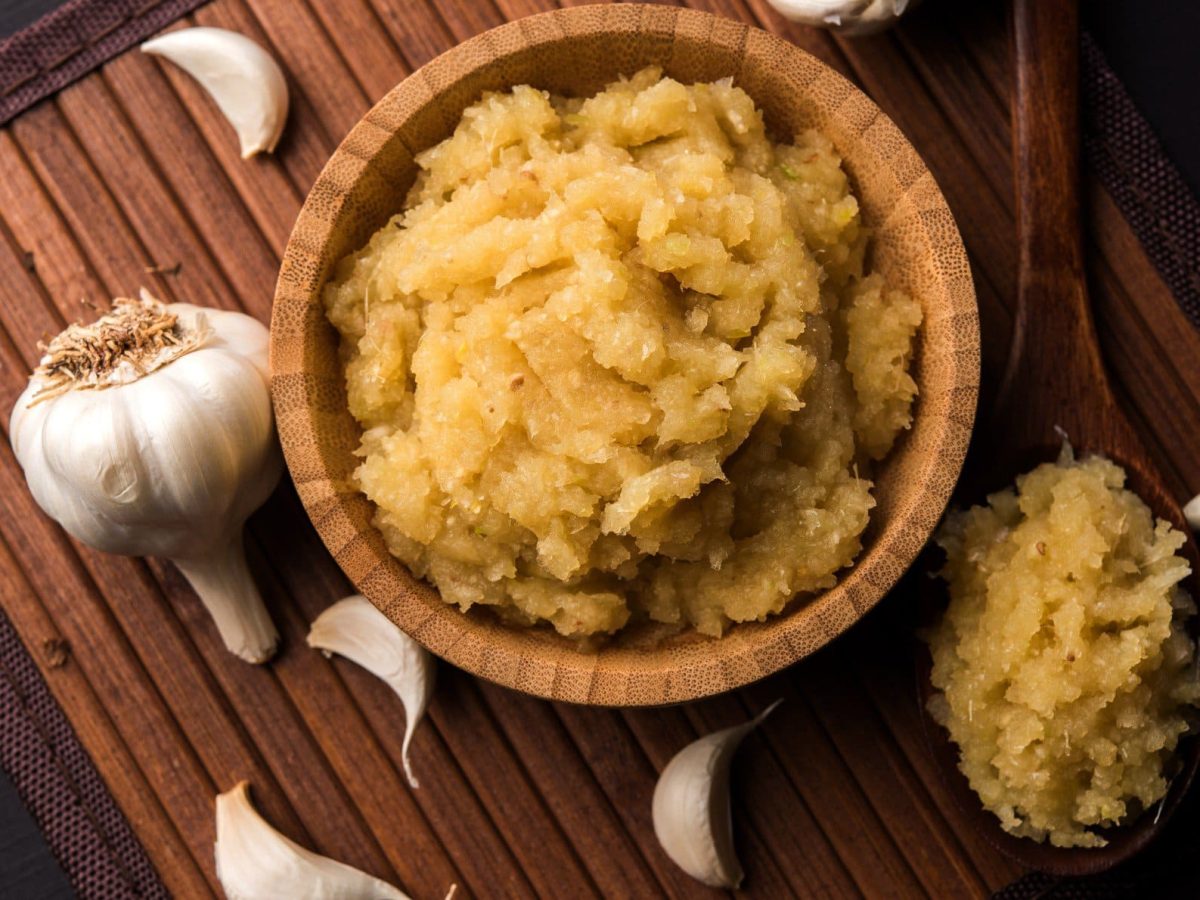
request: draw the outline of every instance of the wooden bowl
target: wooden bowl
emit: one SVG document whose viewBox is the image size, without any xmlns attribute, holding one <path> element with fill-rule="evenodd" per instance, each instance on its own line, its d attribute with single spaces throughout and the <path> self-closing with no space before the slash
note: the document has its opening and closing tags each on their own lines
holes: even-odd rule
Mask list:
<svg viewBox="0 0 1200 900">
<path fill-rule="evenodd" d="M 513 22 L 470 39 L 415 72 L 383 98 L 348 135 L 324 169 L 306 200 L 287 247 L 278 282 L 271 329 L 272 392 L 280 437 L 300 498 L 325 543 L 352 582 L 399 626 L 444 659 L 480 677 L 545 698 L 603 705 L 656 705 L 696 699 L 744 685 L 794 663 L 842 633 L 878 602 L 916 557 L 942 514 L 961 467 L 974 420 L 980 360 L 978 316 L 968 259 L 949 208 L 923 161 L 894 124 L 854 86 L 804 51 L 765 32 L 707 14 L 679 8 L 620 4 L 558 10 Z M 465 108 L 486 92 L 526 83 L 561 94 L 587 95 L 616 77 L 654 63 L 685 84 L 731 76 L 763 109 L 770 132 L 786 140 L 805 126 L 827 134 L 843 157 L 872 236 L 872 265 L 892 283 L 919 298 L 925 311 L 913 371 L 920 390 L 913 425 L 877 473 L 875 508 L 860 557 L 833 588 L 765 622 L 736 625 L 721 640 L 635 629 L 596 652 L 583 652 L 548 628 L 520 629 L 504 625 L 484 613 L 463 614 L 392 558 L 372 521 L 373 506 L 352 483 L 360 432 L 348 409 L 335 332 L 324 317 L 320 291 L 338 259 L 358 248 L 401 207 L 415 174 L 413 155 L 449 136 Z"/>
</svg>

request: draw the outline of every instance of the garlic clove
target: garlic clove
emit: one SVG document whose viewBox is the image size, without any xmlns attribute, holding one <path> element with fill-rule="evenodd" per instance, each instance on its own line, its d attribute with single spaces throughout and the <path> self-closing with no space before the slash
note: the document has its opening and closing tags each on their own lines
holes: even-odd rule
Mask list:
<svg viewBox="0 0 1200 900">
<path fill-rule="evenodd" d="M 431 654 L 399 628 L 362 595 L 353 595 L 333 604 L 313 622 L 307 640 L 310 646 L 329 654 L 336 653 L 363 667 L 387 683 L 400 698 L 406 714 L 405 733 L 402 745 L 402 759 L 407 780 L 412 788 L 419 788 L 419 783 L 413 773 L 409 756 L 409 746 L 414 732 L 425 712 L 434 687 L 435 663 Z"/>
<path fill-rule="evenodd" d="M 736 855 L 733 839 L 729 781 L 732 759 L 741 741 L 783 701 L 777 700 L 749 722 L 704 736 L 685 747 L 672 758 L 658 779 L 652 800 L 652 817 L 657 838 L 668 856 L 689 875 L 707 885 L 719 888 L 738 888 L 744 873 Z"/>
<path fill-rule="evenodd" d="M 279 65 L 259 44 L 239 33 L 217 28 L 195 27 L 170 32 L 145 42 L 141 45 L 142 52 L 165 57 L 196 79 L 212 98 L 238 134 L 242 158 L 248 158 L 260 152 L 273 152 L 286 123 L 289 101 L 287 85 Z"/>
<path fill-rule="evenodd" d="M 917 0 L 767 0 L 786 19 L 803 24 L 835 30 L 842 34 L 854 36 L 866 35 L 880 31 L 892 24 L 908 9 L 916 5 Z"/>
<path fill-rule="evenodd" d="M 1185 518 L 1189 525 L 1193 530 L 1200 531 L 1200 495 L 1197 495 L 1183 507 L 1183 511 Z"/>
<path fill-rule="evenodd" d="M 228 900 L 409 900 L 408 896 L 390 884 L 352 867 L 307 850 L 277 831 L 259 815 L 249 799 L 247 782 L 243 781 L 231 790 L 216 797 L 216 832 L 215 855 L 217 875 Z"/>
<path fill-rule="evenodd" d="M 279 634 L 268 613 L 247 565 L 244 548 L 243 529 L 238 527 L 227 544 L 208 556 L 192 559 L 173 559 L 174 563 L 191 585 L 212 617 L 220 635 L 228 650 L 245 661 L 257 664 L 265 662 L 273 656 L 279 644 Z"/>
</svg>

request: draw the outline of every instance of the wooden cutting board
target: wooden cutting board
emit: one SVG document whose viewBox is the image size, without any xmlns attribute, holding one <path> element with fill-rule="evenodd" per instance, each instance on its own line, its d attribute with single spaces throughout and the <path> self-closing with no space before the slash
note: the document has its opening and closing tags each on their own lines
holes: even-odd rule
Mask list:
<svg viewBox="0 0 1200 900">
<path fill-rule="evenodd" d="M 442 898 L 453 882 L 464 896 L 698 896 L 710 894 L 673 867 L 654 840 L 649 807 L 656 774 L 677 750 L 701 733 L 743 720 L 778 696 L 787 701 L 738 755 L 734 823 L 750 896 L 971 896 L 1001 887 L 1021 872 L 974 836 L 944 790 L 922 743 L 912 675 L 912 612 L 922 579 L 911 575 L 853 631 L 802 664 L 741 692 L 678 708 L 625 712 L 557 705 L 517 695 L 442 666 L 436 697 L 412 747 L 421 789 L 409 790 L 400 770 L 401 707 L 384 685 L 344 660 L 327 660 L 303 645 L 308 621 L 350 588 L 324 550 L 287 483 L 250 523 L 250 559 L 286 643 L 273 665 L 253 669 L 226 654 L 197 599 L 170 564 L 100 555 L 73 542 L 36 510 L 6 442 L 0 449 L 0 593 L 6 610 L 168 887 L 180 898 L 220 895 L 212 860 L 214 794 L 246 778 L 267 818 L 305 845 L 395 882 L 418 898 Z M 108 299 L 147 286 L 167 299 L 245 310 L 267 321 L 279 257 L 305 193 L 337 142 L 374 101 L 417 66 L 482 29 L 553 5 L 546 0 L 217 0 L 182 22 L 238 29 L 263 42 L 284 63 L 293 89 L 292 119 L 276 156 L 240 161 L 233 134 L 208 98 L 182 73 L 130 51 L 0 131 L 0 410 L 9 410 L 38 355 L 36 343 Z M 1001 4 L 929 3 L 893 34 L 852 41 L 786 24 L 761 0 L 713 0 L 693 5 L 780 33 L 854 80 L 899 124 L 925 158 L 951 204 L 972 257 L 984 329 L 985 379 L 1002 370 L 1016 273 L 1008 115 L 1009 57 Z M 1107 193 L 1089 182 L 1088 249 L 1102 340 L 1123 398 L 1182 499 L 1200 489 L 1200 462 L 1189 440 L 1200 431 L 1200 370 L 1182 363 L 1200 357 L 1200 337 L 1182 315 Z M 45 649 L 61 639 L 71 648 L 66 663 Z"/>
</svg>

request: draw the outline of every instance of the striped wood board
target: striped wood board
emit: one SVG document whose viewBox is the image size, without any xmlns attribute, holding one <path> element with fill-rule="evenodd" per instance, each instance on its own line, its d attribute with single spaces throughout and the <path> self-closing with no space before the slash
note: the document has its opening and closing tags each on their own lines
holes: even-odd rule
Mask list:
<svg viewBox="0 0 1200 900">
<path fill-rule="evenodd" d="M 194 595 L 170 564 L 105 556 L 78 545 L 36 511 L 6 441 L 0 448 L 0 595 L 3 605 L 167 885 L 180 898 L 220 895 L 212 860 L 214 794 L 247 777 L 268 819 L 303 844 L 397 883 L 418 898 L 439 898 L 456 882 L 463 896 L 701 896 L 709 893 L 672 866 L 653 839 L 649 802 L 656 774 L 677 750 L 700 733 L 740 721 L 778 696 L 787 701 L 737 757 L 734 820 L 749 896 L 972 896 L 998 888 L 1021 873 L 967 830 L 924 752 L 913 686 L 911 620 L 920 578 L 910 577 L 853 631 L 806 662 L 748 689 L 678 709 L 616 711 L 558 706 L 509 692 L 443 667 L 434 703 L 412 749 L 422 787 L 410 791 L 400 773 L 401 708 L 385 686 L 344 660 L 328 661 L 303 645 L 307 622 L 348 589 L 286 483 L 249 525 L 250 560 L 284 636 L 285 650 L 268 668 L 251 668 L 227 655 Z M 232 133 L 208 98 L 183 73 L 129 51 L 0 131 L 0 410 L 9 410 L 37 357 L 36 343 L 98 304 L 146 285 L 166 298 L 246 311 L 267 321 L 279 257 L 307 189 L 342 135 L 398 80 L 443 50 L 492 25 L 552 6 L 549 0 L 215 0 L 182 22 L 238 29 L 262 41 L 284 62 L 294 90 L 291 122 L 276 156 L 240 161 Z M 985 380 L 1000 372 L 1007 343 L 1016 273 L 1008 112 L 1010 62 L 1001 4 L 930 3 L 892 34 L 853 41 L 786 24 L 761 0 L 711 0 L 693 5 L 782 34 L 854 80 L 899 124 L 926 159 L 956 215 L 972 258 L 984 329 Z M 1200 490 L 1200 462 L 1189 439 L 1200 432 L 1200 369 L 1179 362 L 1200 356 L 1200 343 L 1107 193 L 1088 180 L 1088 250 L 1102 339 L 1119 388 L 1181 498 Z M 42 652 L 49 639 L 66 640 L 72 650 L 65 666 Z"/>
</svg>

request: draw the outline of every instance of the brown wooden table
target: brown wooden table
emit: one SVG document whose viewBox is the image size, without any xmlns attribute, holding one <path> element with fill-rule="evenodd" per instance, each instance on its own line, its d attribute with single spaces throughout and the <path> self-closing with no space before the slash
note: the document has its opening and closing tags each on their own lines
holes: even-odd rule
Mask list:
<svg viewBox="0 0 1200 900">
<path fill-rule="evenodd" d="M 517 695 L 443 667 L 432 708 L 412 747 L 422 788 L 409 791 L 399 768 L 402 708 L 384 685 L 344 660 L 328 661 L 303 645 L 308 621 L 350 589 L 309 525 L 289 483 L 250 521 L 250 558 L 286 644 L 273 665 L 255 669 L 227 655 L 195 596 L 171 565 L 98 554 L 73 542 L 36 510 L 6 442 L 0 449 L 0 591 L 4 607 L 166 883 L 181 898 L 219 894 L 212 861 L 213 795 L 246 777 L 270 821 L 306 845 L 400 884 L 417 898 L 442 897 L 453 882 L 464 896 L 698 896 L 707 893 L 670 864 L 654 840 L 649 812 L 656 772 L 696 734 L 742 720 L 778 696 L 787 701 L 737 757 L 734 820 L 750 896 L 970 896 L 998 888 L 1021 873 L 972 834 L 942 788 L 922 743 L 912 675 L 912 611 L 922 578 L 911 576 L 852 632 L 801 665 L 736 694 L 674 709 L 621 711 L 568 707 Z M 242 162 L 232 133 L 208 98 L 183 74 L 133 51 L 0 129 L 0 408 L 9 410 L 38 355 L 35 344 L 96 305 L 145 285 L 166 298 L 247 311 L 267 321 L 279 257 L 306 191 L 337 142 L 374 101 L 414 68 L 479 30 L 552 5 L 547 1 L 217 0 L 191 16 L 191 23 L 233 28 L 259 38 L 283 63 L 292 81 L 293 115 L 276 156 Z M 692 4 L 781 33 L 857 82 L 900 125 L 926 159 L 955 212 L 973 262 L 984 330 L 985 378 L 1000 371 L 1007 345 L 1015 273 L 1008 110 L 1010 64 L 1001 4 L 946 3 L 918 12 L 896 33 L 851 42 L 786 24 L 761 0 L 713 0 Z M 1182 498 L 1200 490 L 1200 461 L 1191 442 L 1200 425 L 1200 342 L 1107 193 L 1088 181 L 1088 253 L 1102 339 L 1122 396 Z M 41 651 L 65 639 L 69 658 Z"/>
</svg>

